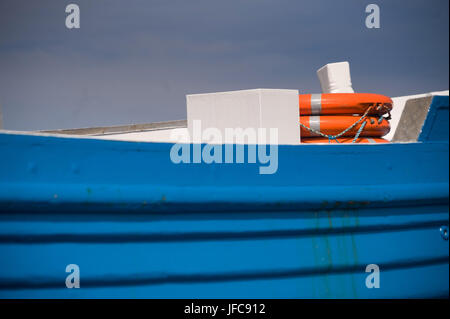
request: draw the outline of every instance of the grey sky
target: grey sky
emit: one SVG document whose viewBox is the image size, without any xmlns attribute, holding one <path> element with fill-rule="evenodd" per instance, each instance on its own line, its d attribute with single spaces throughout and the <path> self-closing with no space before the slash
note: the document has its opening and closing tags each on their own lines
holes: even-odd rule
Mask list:
<svg viewBox="0 0 450 319">
<path fill-rule="evenodd" d="M 3 112 L 4 128 L 26 130 L 100 126 L 182 119 L 186 117 L 185 94 L 253 88 L 294 88 L 306 93 L 321 92 L 315 71 L 328 62 L 348 60 L 351 67 L 353 86 L 358 92 L 374 92 L 394 96 L 448 89 L 449 67 L 449 0 L 392 0 L 384 1 L 366 0 L 312 0 L 298 1 L 270 0 L 94 0 L 48 1 L 0 0 L 0 102 Z M 81 29 L 70 30 L 65 27 L 65 6 L 71 2 L 79 5 L 81 12 Z M 379 4 L 381 12 L 381 29 L 365 28 L 365 7 L 370 3 Z"/>
</svg>

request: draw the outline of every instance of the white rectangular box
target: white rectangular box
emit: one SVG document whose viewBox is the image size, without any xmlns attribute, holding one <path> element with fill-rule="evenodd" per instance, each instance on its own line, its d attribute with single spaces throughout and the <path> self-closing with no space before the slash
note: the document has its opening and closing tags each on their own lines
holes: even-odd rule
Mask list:
<svg viewBox="0 0 450 319">
<path fill-rule="evenodd" d="M 299 109 L 298 90 L 272 89 L 253 89 L 246 90 L 212 93 L 187 95 L 187 110 L 188 130 L 192 140 L 193 134 L 193 124 L 194 120 L 200 120 L 202 129 L 215 128 L 219 130 L 224 137 L 225 135 L 225 128 L 231 128 L 233 129 L 240 128 L 244 129 L 251 128 L 255 129 L 262 128 L 268 129 L 273 128 L 278 128 L 278 144 L 300 144 Z"/>
</svg>

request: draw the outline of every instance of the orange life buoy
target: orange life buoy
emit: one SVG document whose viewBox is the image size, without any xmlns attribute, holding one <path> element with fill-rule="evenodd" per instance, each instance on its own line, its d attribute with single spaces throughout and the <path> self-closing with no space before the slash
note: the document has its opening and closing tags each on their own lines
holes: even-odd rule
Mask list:
<svg viewBox="0 0 450 319">
<path fill-rule="evenodd" d="M 371 106 L 375 106 L 369 111 L 369 115 L 382 115 L 392 110 L 392 99 L 383 95 L 368 93 L 330 93 L 328 94 L 307 94 L 299 95 L 299 106 L 300 116 L 307 115 L 320 115 L 343 114 L 364 114 L 367 109 Z"/>
<path fill-rule="evenodd" d="M 337 135 L 358 121 L 360 116 L 343 115 L 337 116 L 325 115 L 327 116 L 300 116 L 300 123 L 307 127 L 315 130 L 327 135 Z M 389 133 L 390 129 L 389 123 L 384 117 L 380 123 L 378 123 L 378 117 L 367 117 L 340 137 L 354 137 L 363 123 L 366 122 L 365 126 L 361 132 L 359 137 L 381 137 Z M 313 133 L 301 126 L 301 137 L 311 137 L 320 136 L 320 135 Z"/>
<path fill-rule="evenodd" d="M 337 142 L 334 140 L 330 140 L 327 138 L 319 137 L 316 137 L 312 138 L 302 138 L 301 141 L 303 143 L 310 143 L 325 144 L 348 143 L 352 143 L 354 138 L 352 137 L 343 138 L 339 138 L 338 137 Z M 354 142 L 359 144 L 363 143 L 374 144 L 378 144 L 389 143 L 389 141 L 382 138 L 368 137 L 364 138 L 359 138 Z"/>
</svg>

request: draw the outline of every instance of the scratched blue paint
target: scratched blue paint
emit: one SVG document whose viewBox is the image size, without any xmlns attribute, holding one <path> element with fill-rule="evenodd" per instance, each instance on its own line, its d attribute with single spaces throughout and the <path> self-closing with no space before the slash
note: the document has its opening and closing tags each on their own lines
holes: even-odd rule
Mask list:
<svg viewBox="0 0 450 319">
<path fill-rule="evenodd" d="M 208 298 L 354 298 L 449 297 L 449 241 L 442 238 L 440 228 L 449 224 L 448 150 L 448 121 L 442 121 L 439 115 L 422 129 L 423 142 L 406 144 L 352 145 L 307 145 L 279 147 L 279 169 L 275 175 L 258 175 L 259 164 L 173 164 L 169 159 L 170 144 L 138 143 L 72 138 L 64 138 L 0 133 L 0 297 L 5 298 Z M 81 289 L 65 289 L 65 266 L 72 263 L 79 264 L 81 273 Z M 381 267 L 381 285 L 380 289 L 367 289 L 365 267 L 373 263 Z M 448 98 L 434 98 L 430 113 L 448 110 Z"/>
<path fill-rule="evenodd" d="M 418 138 L 419 141 L 449 141 L 449 128 L 448 124 L 449 112 L 449 96 L 434 96 L 432 100 L 426 120 L 423 126 L 422 131 Z"/>
</svg>

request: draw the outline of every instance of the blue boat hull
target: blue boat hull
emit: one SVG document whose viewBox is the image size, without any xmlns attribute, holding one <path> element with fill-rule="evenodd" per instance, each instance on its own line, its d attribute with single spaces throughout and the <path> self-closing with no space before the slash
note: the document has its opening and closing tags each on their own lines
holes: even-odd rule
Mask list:
<svg viewBox="0 0 450 319">
<path fill-rule="evenodd" d="M 278 171 L 272 175 L 258 175 L 259 164 L 173 164 L 169 157 L 171 144 L 140 143 L 0 133 L 0 298 L 340 298 L 372 298 L 449 297 L 449 245 L 442 231 L 449 223 L 448 121 L 446 140 L 430 140 L 411 144 L 279 146 Z M 80 288 L 66 289 L 66 267 L 75 263 L 80 269 Z M 377 264 L 380 270 L 380 288 L 367 288 L 365 268 L 370 264 Z"/>
</svg>

